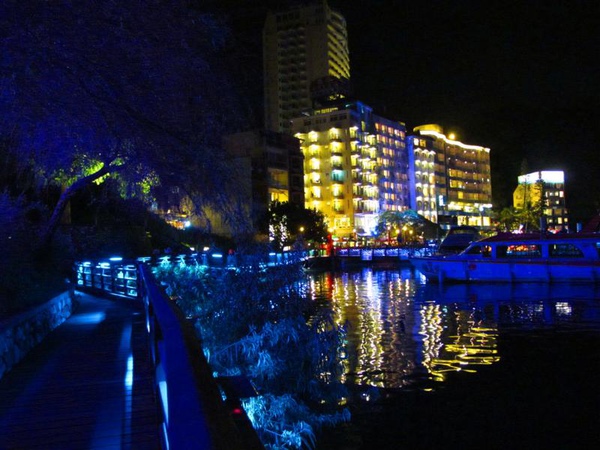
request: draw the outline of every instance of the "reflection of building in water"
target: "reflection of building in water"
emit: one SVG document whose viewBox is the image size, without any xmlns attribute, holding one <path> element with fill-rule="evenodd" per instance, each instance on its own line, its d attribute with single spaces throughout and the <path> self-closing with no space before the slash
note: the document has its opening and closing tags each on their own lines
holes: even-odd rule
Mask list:
<svg viewBox="0 0 600 450">
<path fill-rule="evenodd" d="M 365 268 L 362 272 L 337 274 L 328 273 L 314 276 L 307 287 L 309 297 L 333 312 L 335 323 L 348 326 L 345 343 L 338 353 L 344 372 L 341 380 L 350 384 L 392 388 L 400 388 L 425 378 L 443 381 L 449 371 L 472 371 L 483 365 L 493 364 L 500 359 L 498 352 L 498 332 L 506 327 L 530 330 L 551 325 L 593 323 L 600 323 L 600 308 L 588 306 L 590 301 L 600 298 L 600 287 L 586 285 L 578 286 L 557 284 L 548 286 L 522 284 L 485 286 L 464 284 L 443 286 L 432 289 L 418 285 L 411 274 L 400 271 L 374 271 Z"/>
<path fill-rule="evenodd" d="M 349 274 L 336 278 L 331 295 L 332 305 L 337 325 L 347 325 L 347 345 L 343 352 L 345 372 L 342 381 L 348 381 L 355 384 L 382 387 L 398 387 L 407 384 L 406 377 L 414 372 L 414 362 L 415 348 L 410 333 L 415 321 L 410 303 L 410 286 L 397 274 L 383 274 L 366 270 L 360 273 Z M 375 279 L 384 276 L 390 279 Z"/>
<path fill-rule="evenodd" d="M 439 357 L 439 353 L 442 347 L 442 334 L 443 330 L 442 323 L 442 314 L 439 305 L 433 304 L 427 304 L 422 306 L 420 313 L 421 320 L 420 324 L 419 335 L 423 336 L 422 341 L 422 353 L 423 357 L 421 362 L 426 369 L 431 373 L 433 373 L 435 361 Z"/>
<path fill-rule="evenodd" d="M 529 324 L 533 327 L 538 326 L 542 326 L 545 324 L 550 324 L 554 322 L 554 311 L 550 304 L 540 301 L 536 302 L 517 304 L 509 304 L 501 305 L 499 309 L 499 322 L 506 325 L 515 324 Z"/>
<path fill-rule="evenodd" d="M 447 307 L 441 308 L 439 304 L 430 303 L 422 306 L 420 311 L 421 321 L 419 333 L 422 337 L 422 363 L 436 381 L 443 381 L 447 372 L 462 371 L 474 371 L 474 366 L 491 364 L 499 360 L 497 349 L 497 326 L 491 322 L 486 326 L 486 321 L 479 317 L 480 313 L 475 310 L 463 310 L 449 311 Z"/>
<path fill-rule="evenodd" d="M 471 370 L 478 365 L 490 364 L 498 360 L 496 345 L 497 329 L 494 321 L 483 319 L 486 315 L 493 319 L 495 315 L 493 311 L 487 313 L 471 310 L 454 310 L 450 307 L 436 302 L 427 302 L 417 307 L 413 304 L 414 296 L 414 287 L 412 283 L 391 272 L 375 272 L 364 270 L 359 273 L 352 273 L 339 276 L 324 275 L 318 282 L 314 282 L 309 286 L 311 298 L 330 298 L 336 324 L 347 328 L 346 346 L 338 352 L 344 368 L 343 382 L 387 388 L 404 386 L 412 382 L 422 366 L 433 379 L 443 381 L 447 371 Z"/>
</svg>

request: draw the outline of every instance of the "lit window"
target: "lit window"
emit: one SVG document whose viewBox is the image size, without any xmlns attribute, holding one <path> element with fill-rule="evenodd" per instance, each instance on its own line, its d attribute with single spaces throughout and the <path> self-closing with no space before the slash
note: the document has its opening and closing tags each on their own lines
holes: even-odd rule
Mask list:
<svg viewBox="0 0 600 450">
<path fill-rule="evenodd" d="M 572 244 L 552 244 L 549 248 L 551 257 L 583 257 L 583 253 L 579 248 Z"/>
<path fill-rule="evenodd" d="M 541 257 L 541 246 L 537 244 L 515 244 L 517 245 L 499 246 L 497 248 L 497 257 L 502 258 L 522 258 Z"/>
</svg>

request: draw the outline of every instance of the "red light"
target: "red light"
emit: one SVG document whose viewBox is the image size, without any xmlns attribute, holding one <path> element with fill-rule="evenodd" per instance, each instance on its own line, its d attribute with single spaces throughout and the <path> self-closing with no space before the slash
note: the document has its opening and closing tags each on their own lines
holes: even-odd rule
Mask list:
<svg viewBox="0 0 600 450">
<path fill-rule="evenodd" d="M 232 410 L 232 414 L 236 415 L 240 415 L 243 414 L 243 410 L 241 408 L 237 407 Z"/>
</svg>

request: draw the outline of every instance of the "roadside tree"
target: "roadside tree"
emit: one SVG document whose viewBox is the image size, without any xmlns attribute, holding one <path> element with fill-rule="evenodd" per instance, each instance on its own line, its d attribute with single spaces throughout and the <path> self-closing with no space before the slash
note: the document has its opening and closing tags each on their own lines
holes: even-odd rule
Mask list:
<svg viewBox="0 0 600 450">
<path fill-rule="evenodd" d="M 178 186 L 192 198 L 199 209 L 206 206 L 229 212 L 224 216 L 236 221 L 235 184 L 221 150 L 221 136 L 226 127 L 230 130 L 236 128 L 235 90 L 223 73 L 223 53 L 228 36 L 227 29 L 209 14 L 190 9 L 186 1 L 160 2 L 41 2 L 30 0 L 7 0 L 0 4 L 0 33 L 3 49 L 0 60 L 0 136 L 11 153 L 17 156 L 21 168 L 33 168 L 40 186 L 60 185 L 61 192 L 43 232 L 42 242 L 50 243 L 71 198 L 86 186 L 112 178 L 123 196 L 151 200 L 156 185 Z"/>
</svg>

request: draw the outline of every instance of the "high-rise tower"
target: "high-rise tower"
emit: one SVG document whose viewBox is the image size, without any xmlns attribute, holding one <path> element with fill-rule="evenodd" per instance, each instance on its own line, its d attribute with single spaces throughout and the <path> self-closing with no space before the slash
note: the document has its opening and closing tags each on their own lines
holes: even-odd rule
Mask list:
<svg viewBox="0 0 600 450">
<path fill-rule="evenodd" d="M 268 15 L 263 30 L 265 117 L 265 128 L 275 131 L 290 133 L 290 120 L 313 108 L 311 89 L 319 89 L 317 95 L 323 96 L 323 85 L 338 88 L 330 95 L 340 97 L 340 87 L 348 85 L 350 74 L 348 43 L 345 18 L 337 12 L 329 8 L 326 0 L 320 0 L 309 6 L 301 6 Z"/>
</svg>

